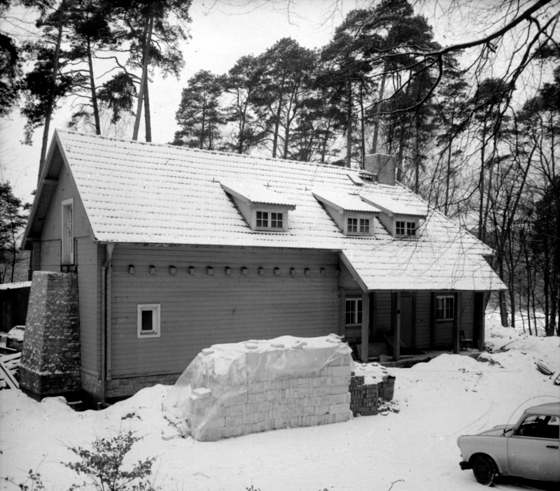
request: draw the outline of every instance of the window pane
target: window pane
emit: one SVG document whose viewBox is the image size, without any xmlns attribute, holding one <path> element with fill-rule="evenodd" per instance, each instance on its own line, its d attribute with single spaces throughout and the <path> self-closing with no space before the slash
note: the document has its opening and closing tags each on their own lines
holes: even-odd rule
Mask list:
<svg viewBox="0 0 560 491">
<path fill-rule="evenodd" d="M 268 227 L 268 212 L 257 211 L 256 213 L 257 219 L 257 227 Z"/>
<path fill-rule="evenodd" d="M 349 325 L 361 324 L 362 320 L 362 299 L 355 298 L 351 298 L 346 300 L 346 324 Z"/>
<path fill-rule="evenodd" d="M 396 234 L 399 235 L 404 235 L 405 231 L 405 222 L 401 221 L 397 221 L 396 224 Z"/>
<path fill-rule="evenodd" d="M 355 303 L 353 299 L 347 299 L 346 302 L 346 324 L 352 324 L 354 323 L 355 313 L 355 307 L 356 307 Z"/>
<path fill-rule="evenodd" d="M 370 222 L 369 219 L 360 219 L 360 233 L 369 233 L 369 226 Z"/>
<path fill-rule="evenodd" d="M 141 329 L 143 332 L 146 331 L 153 331 L 153 311 L 151 310 L 143 310 L 141 313 Z"/>
<path fill-rule="evenodd" d="M 348 218 L 348 232 L 351 233 L 357 233 L 357 222 L 358 222 L 356 218 Z"/>
<path fill-rule="evenodd" d="M 415 233 L 415 223 L 413 222 L 407 222 L 407 235 L 414 235 Z"/>
<path fill-rule="evenodd" d="M 282 213 L 271 213 L 271 228 L 282 228 L 283 226 L 283 218 Z"/>
</svg>

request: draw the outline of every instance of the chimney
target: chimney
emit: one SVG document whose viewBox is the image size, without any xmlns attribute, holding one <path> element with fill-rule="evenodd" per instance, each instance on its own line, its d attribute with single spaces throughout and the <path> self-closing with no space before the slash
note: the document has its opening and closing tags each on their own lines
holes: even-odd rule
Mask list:
<svg viewBox="0 0 560 491">
<path fill-rule="evenodd" d="M 378 184 L 395 185 L 395 157 L 390 155 L 382 154 L 372 154 L 366 156 L 364 164 L 365 168 L 364 170 L 377 176 Z"/>
</svg>

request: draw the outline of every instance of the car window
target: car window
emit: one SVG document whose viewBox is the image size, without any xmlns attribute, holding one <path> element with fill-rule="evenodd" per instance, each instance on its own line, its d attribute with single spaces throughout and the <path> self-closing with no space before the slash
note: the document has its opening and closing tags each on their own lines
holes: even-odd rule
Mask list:
<svg viewBox="0 0 560 491">
<path fill-rule="evenodd" d="M 515 434 L 519 436 L 553 439 L 559 439 L 560 425 L 559 418 L 555 416 L 536 415 L 532 415 L 527 417 L 517 429 Z"/>
</svg>

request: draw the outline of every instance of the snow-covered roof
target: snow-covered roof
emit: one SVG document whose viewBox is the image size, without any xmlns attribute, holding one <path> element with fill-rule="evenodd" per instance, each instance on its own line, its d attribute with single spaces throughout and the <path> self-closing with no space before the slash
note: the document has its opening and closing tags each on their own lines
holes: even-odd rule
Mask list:
<svg viewBox="0 0 560 491">
<path fill-rule="evenodd" d="M 351 194 L 335 190 L 314 189 L 313 194 L 317 199 L 323 203 L 331 206 L 341 211 L 369 213 L 379 213 L 380 209 L 373 206 L 363 201 L 359 196 L 357 191 Z"/>
<path fill-rule="evenodd" d="M 230 194 L 244 201 L 256 204 L 264 204 L 286 206 L 295 208 L 295 203 L 284 197 L 279 193 L 270 188 L 269 184 L 266 186 L 256 182 L 248 180 L 244 181 L 229 179 L 220 180 L 220 183 L 223 189 Z"/>
<path fill-rule="evenodd" d="M 56 134 L 34 207 L 26 234 L 27 241 L 39 236 L 41 223 L 37 210 L 45 210 L 53 183 L 49 168 L 65 162 L 75 182 L 88 217 L 95 239 L 101 242 L 281 247 L 337 250 L 355 273 L 359 282 L 370 290 L 397 289 L 450 289 L 493 290 L 505 288 L 481 255 L 492 253 L 488 247 L 438 212 L 430 211 L 424 201 L 401 185 L 389 186 L 366 180 L 361 187 L 348 178 L 348 169 L 329 165 L 266 158 L 115 139 L 58 130 Z M 409 214 L 426 212 L 427 218 L 420 227 L 419 239 L 394 239 L 379 222 L 374 236 L 346 237 L 312 193 L 314 189 L 335 190 L 338 196 L 350 196 L 354 199 L 401 203 Z M 259 183 L 258 189 L 250 186 L 244 192 L 256 200 L 275 201 L 291 205 L 289 230 L 281 234 L 252 230 L 220 183 L 245 182 Z"/>
<path fill-rule="evenodd" d="M 392 192 L 397 189 L 394 185 L 389 188 L 386 185 L 383 190 L 376 190 L 376 193 L 366 192 L 362 193 L 362 199 L 368 203 L 379 208 L 390 215 L 401 215 L 425 217 L 428 212 L 427 204 L 416 199 L 413 199 L 415 195 L 407 195 L 400 192 Z"/>
</svg>

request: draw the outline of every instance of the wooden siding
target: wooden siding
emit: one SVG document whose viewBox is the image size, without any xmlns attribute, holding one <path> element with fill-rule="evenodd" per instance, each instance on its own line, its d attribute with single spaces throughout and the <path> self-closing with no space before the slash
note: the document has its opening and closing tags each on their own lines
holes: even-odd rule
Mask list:
<svg viewBox="0 0 560 491">
<path fill-rule="evenodd" d="M 460 318 L 461 322 L 460 330 L 464 330 L 466 338 L 472 338 L 472 334 L 474 329 L 474 292 L 462 292 L 461 299 L 461 314 Z M 453 349 L 454 331 L 454 323 L 451 319 L 450 321 L 436 321 L 435 330 L 435 342 L 434 349 L 439 350 L 449 350 Z M 426 345 L 418 346 L 419 349 L 430 349 L 429 341 Z M 448 295 L 454 292 L 436 292 L 436 295 Z M 429 304 L 430 300 L 428 298 L 427 303 L 427 308 L 430 308 Z"/>
<path fill-rule="evenodd" d="M 201 350 L 213 344 L 272 338 L 282 335 L 319 336 L 338 331 L 338 257 L 336 253 L 315 251 L 232 248 L 129 247 L 118 244 L 113 252 L 111 331 L 111 378 L 152 374 L 181 373 Z M 161 337 L 141 339 L 137 338 L 137 305 L 155 303 L 161 305 Z M 168 272 L 171 264 L 178 269 L 174 276 Z M 150 264 L 157 268 L 154 276 L 149 273 Z M 128 273 L 128 265 L 134 265 L 134 275 Z M 189 265 L 195 268 L 193 276 L 188 274 Z M 213 275 L 207 275 L 207 267 L 213 267 Z M 274 275 L 274 267 L 280 268 L 280 275 Z M 230 275 L 226 276 L 225 267 L 230 267 Z M 247 275 L 242 274 L 242 267 L 247 268 Z M 304 274 L 305 268 L 309 268 L 309 276 Z M 292 267 L 295 275 L 289 274 Z M 259 275 L 259 267 L 264 269 Z"/>
<path fill-rule="evenodd" d="M 374 328 L 375 336 L 382 338 L 382 334 L 391 330 L 391 292 L 381 291 L 376 293 L 376 325 Z"/>
<path fill-rule="evenodd" d="M 431 292 L 425 292 L 421 291 L 417 292 L 416 303 L 416 331 L 415 348 L 421 350 L 429 350 L 431 341 Z"/>
<path fill-rule="evenodd" d="M 82 369 L 98 374 L 100 366 L 101 293 L 100 289 L 101 275 L 100 246 L 88 238 L 77 239 L 78 284 L 79 296 L 80 330 Z"/>
<path fill-rule="evenodd" d="M 82 369 L 97 374 L 100 368 L 100 326 L 101 298 L 100 285 L 101 263 L 99 250 L 100 246 L 92 241 L 93 234 L 77 189 L 68 169 L 62 164 L 58 177 L 58 184 L 54 193 L 43 224 L 40 246 L 40 271 L 61 272 L 61 204 L 63 200 L 73 198 L 74 221 L 73 232 L 75 243 L 75 262 L 77 266 L 79 297 L 81 354 L 82 360 Z"/>
</svg>

